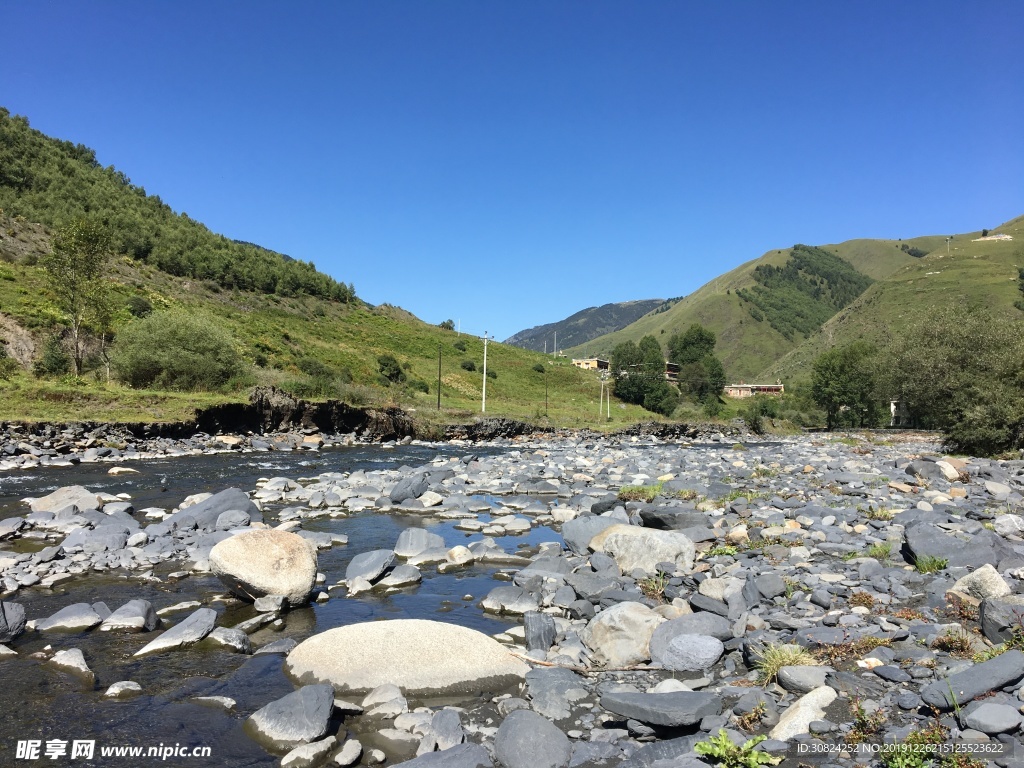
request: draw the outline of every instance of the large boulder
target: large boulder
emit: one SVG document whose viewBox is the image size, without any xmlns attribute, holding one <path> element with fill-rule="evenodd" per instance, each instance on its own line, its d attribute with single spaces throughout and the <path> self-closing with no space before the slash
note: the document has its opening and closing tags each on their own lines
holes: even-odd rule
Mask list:
<svg viewBox="0 0 1024 768">
<path fill-rule="evenodd" d="M 672 563 L 685 572 L 692 571 L 695 554 L 694 543 L 683 534 L 673 531 L 654 530 L 630 525 L 616 524 L 600 532 L 590 541 L 589 546 L 592 550 L 607 553 L 615 560 L 622 572 L 628 573 L 637 568 L 652 574 L 656 572 L 656 564 L 666 562 Z"/>
<path fill-rule="evenodd" d="M 600 701 L 602 707 L 612 713 L 650 725 L 670 727 L 690 726 L 700 722 L 704 717 L 718 715 L 722 708 L 722 699 L 712 693 L 683 691 L 662 693 L 614 692 L 603 695 Z"/>
<path fill-rule="evenodd" d="M 494 749 L 495 757 L 502 768 L 567 768 L 572 754 L 572 746 L 567 736 L 550 721 L 532 711 L 523 709 L 514 711 L 507 716 L 495 734 Z"/>
<path fill-rule="evenodd" d="M 1011 588 L 991 564 L 987 564 L 955 581 L 952 589 L 969 595 L 978 600 L 1003 597 L 1011 594 Z"/>
<path fill-rule="evenodd" d="M 928 522 L 921 521 L 908 525 L 905 531 L 906 545 L 915 561 L 923 557 L 932 557 L 946 560 L 949 567 L 960 567 L 981 568 L 984 564 L 998 565 L 999 560 L 1011 553 L 999 536 L 989 531 L 982 531 L 972 536 L 964 534 L 964 538 L 951 534 Z"/>
<path fill-rule="evenodd" d="M 334 692 L 330 685 L 308 685 L 268 704 L 254 713 L 247 721 L 245 727 L 258 740 L 275 748 L 290 747 L 317 740 L 326 734 L 334 706 Z"/>
<path fill-rule="evenodd" d="M 654 630 L 666 620 L 644 604 L 633 602 L 622 602 L 614 605 L 598 614 L 582 631 L 580 638 L 591 651 L 596 660 L 608 667 L 622 667 L 634 665 L 650 659 L 649 643 Z"/>
<path fill-rule="evenodd" d="M 401 479 L 391 490 L 389 494 L 390 500 L 396 504 L 400 504 L 404 501 L 411 499 L 416 499 L 428 490 L 429 483 L 425 475 L 421 474 L 416 474 Z"/>
<path fill-rule="evenodd" d="M 76 603 L 61 609 L 52 615 L 36 622 L 35 628 L 39 631 L 66 631 L 73 632 L 87 630 L 101 623 L 103 619 L 94 606 L 87 603 Z"/>
<path fill-rule="evenodd" d="M 592 539 L 604 530 L 621 523 L 614 518 L 591 515 L 586 515 L 568 521 L 562 524 L 562 536 L 568 548 L 576 554 L 585 555 L 589 553 L 589 545 Z"/>
<path fill-rule="evenodd" d="M 409 696 L 440 695 L 506 688 L 523 680 L 529 668 L 491 637 L 475 630 L 435 621 L 408 619 L 350 624 L 317 634 L 302 642 L 287 655 L 286 670 L 298 682 L 330 682 L 338 692 L 365 692 L 387 683 L 397 685 Z"/>
<path fill-rule="evenodd" d="M 262 515 L 254 502 L 250 500 L 245 492 L 237 488 L 228 488 L 206 499 L 195 504 L 184 508 L 164 519 L 163 523 L 168 525 L 176 523 L 186 518 L 194 519 L 197 527 L 201 529 L 216 529 L 219 517 L 226 512 L 233 511 L 241 511 L 247 513 L 252 521 L 262 521 Z"/>
<path fill-rule="evenodd" d="M 1024 627 L 1024 595 L 1008 595 L 1003 597 L 992 597 L 983 599 L 979 607 L 979 620 L 983 634 L 990 642 L 997 644 L 1011 640 L 1015 631 L 1020 632 Z"/>
<path fill-rule="evenodd" d="M 1024 679 L 1024 652 L 1017 650 L 1010 650 L 988 661 L 973 665 L 967 669 L 930 684 L 921 690 L 921 697 L 927 705 L 946 711 L 958 708 L 984 694 Z"/>
<path fill-rule="evenodd" d="M 134 631 L 153 631 L 158 624 L 159 620 L 151 603 L 141 599 L 135 599 L 126 603 L 112 613 L 103 621 L 100 627 L 101 631 L 119 630 Z"/>
<path fill-rule="evenodd" d="M 711 668 L 721 657 L 724 652 L 724 644 L 717 638 L 705 635 L 686 635 L 680 634 L 665 643 L 661 643 L 656 647 L 652 639 L 650 646 L 651 660 L 667 669 L 676 671 L 701 672 Z"/>
<path fill-rule="evenodd" d="M 71 486 L 60 488 L 46 496 L 34 499 L 29 502 L 32 512 L 55 512 L 70 506 L 76 506 L 79 510 L 94 509 L 99 509 L 101 505 L 98 495 L 82 486 Z"/>
<path fill-rule="evenodd" d="M 266 595 L 284 595 L 292 607 L 307 603 L 314 585 L 317 572 L 317 557 L 315 549 L 303 538 L 293 533 L 271 529 L 263 530 L 245 531 L 219 542 L 210 551 L 209 559 L 212 570 L 237 597 L 251 601 Z"/>
</svg>

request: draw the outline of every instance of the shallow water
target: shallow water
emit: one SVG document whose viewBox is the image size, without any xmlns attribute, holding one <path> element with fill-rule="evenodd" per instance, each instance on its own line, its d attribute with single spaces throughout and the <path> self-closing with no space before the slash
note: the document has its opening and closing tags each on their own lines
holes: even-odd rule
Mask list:
<svg viewBox="0 0 1024 768">
<path fill-rule="evenodd" d="M 49 764 L 91 764 L 65 755 L 53 760 L 45 759 L 46 740 L 77 740 L 96 740 L 94 764 L 115 765 L 277 766 L 281 756 L 268 753 L 243 732 L 242 723 L 253 711 L 294 689 L 282 672 L 282 655 L 245 656 L 201 646 L 139 658 L 131 655 L 149 641 L 149 636 L 93 631 L 81 633 L 26 633 L 10 644 L 20 656 L 0 661 L 0 765 L 31 765 L 33 761 L 15 759 L 18 740 L 40 739 L 40 761 Z M 33 470 L 0 478 L 0 518 L 27 512 L 21 497 L 43 495 L 61 486 L 79 484 L 110 493 L 129 493 L 137 509 L 148 506 L 174 507 L 189 494 L 235 486 L 251 491 L 259 477 L 282 476 L 294 478 L 327 472 L 418 466 L 438 455 L 464 455 L 466 447 L 409 446 L 390 450 L 374 446 L 329 450 L 318 453 L 226 454 L 127 463 L 140 474 L 108 476 L 109 463 Z M 425 566 L 422 583 L 389 595 L 369 594 L 347 599 L 338 589 L 327 602 L 287 612 L 281 629 L 263 628 L 250 636 L 255 648 L 288 636 L 298 641 L 330 628 L 358 622 L 397 618 L 426 618 L 454 623 L 493 635 L 518 622 L 484 613 L 478 601 L 499 582 L 492 577 L 501 567 L 476 565 L 445 575 Z M 12 599 L 24 605 L 29 619 L 40 619 L 71 603 L 103 601 L 113 610 L 134 597 L 147 599 L 158 609 L 194 599 L 218 611 L 218 626 L 230 626 L 256 615 L 251 605 L 219 598 L 227 593 L 216 577 L 196 573 L 179 581 L 146 582 L 116 572 L 81 576 L 52 590 L 23 589 Z M 425 526 L 453 545 L 481 537 L 454 529 L 454 523 L 416 515 L 383 514 L 367 511 L 347 518 L 306 520 L 305 529 L 347 534 L 350 543 L 319 552 L 319 567 L 329 586 L 341 579 L 352 556 L 372 549 L 391 548 L 405 526 Z M 48 646 L 54 650 L 79 647 L 97 678 L 93 685 L 30 656 Z M 175 747 L 210 747 L 210 757 L 100 756 L 103 747 Z M 550 529 L 536 528 L 525 535 L 495 539 L 506 553 L 561 539 Z M 112 683 L 131 679 L 141 684 L 144 694 L 128 700 L 105 700 L 102 694 Z M 238 701 L 232 714 L 189 700 L 196 695 L 225 695 Z M 181 567 L 171 562 L 157 569 L 158 577 Z M 266 510 L 268 522 L 274 522 L 274 509 Z M 366 731 L 367 723 L 355 723 L 355 730 Z M 194 608 L 168 618 L 180 620 Z"/>
</svg>

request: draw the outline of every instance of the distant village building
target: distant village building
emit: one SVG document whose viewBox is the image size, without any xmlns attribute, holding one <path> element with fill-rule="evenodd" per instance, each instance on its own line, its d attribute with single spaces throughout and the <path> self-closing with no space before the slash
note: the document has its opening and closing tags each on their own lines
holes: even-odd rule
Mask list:
<svg viewBox="0 0 1024 768">
<path fill-rule="evenodd" d="M 669 362 L 666 362 L 665 367 L 665 379 L 671 381 L 677 381 L 680 370 L 680 365 Z"/>
<path fill-rule="evenodd" d="M 890 427 L 898 427 L 909 428 L 914 426 L 911 414 L 905 402 L 894 400 L 890 400 L 890 406 L 891 418 Z"/>
<path fill-rule="evenodd" d="M 775 384 L 748 384 L 741 382 L 737 384 L 728 384 L 724 389 L 724 394 L 729 397 L 740 399 L 747 398 L 758 395 L 780 396 L 784 394 L 784 386 L 779 379 Z"/>
<path fill-rule="evenodd" d="M 610 370 L 610 361 L 597 358 L 589 358 L 587 359 L 572 359 L 572 364 L 577 367 L 586 370 Z"/>
</svg>

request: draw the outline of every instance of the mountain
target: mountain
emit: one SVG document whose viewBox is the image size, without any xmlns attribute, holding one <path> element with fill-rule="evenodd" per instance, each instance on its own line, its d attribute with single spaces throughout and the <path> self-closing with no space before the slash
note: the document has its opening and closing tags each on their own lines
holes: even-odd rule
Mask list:
<svg viewBox="0 0 1024 768">
<path fill-rule="evenodd" d="M 827 349 L 862 339 L 879 345 L 896 335 L 909 321 L 932 308 L 956 304 L 979 305 L 1009 314 L 1019 315 L 1021 311 L 1014 303 L 1023 300 L 1020 268 L 1024 267 L 1024 215 L 1011 220 L 991 230 L 956 235 L 947 243 L 945 237 L 919 238 L 916 242 L 925 253 L 871 286 L 853 302 L 824 323 L 821 329 L 762 370 L 761 377 L 771 380 L 780 377 L 789 379 L 807 376 L 815 358 Z"/>
<path fill-rule="evenodd" d="M 830 318 L 857 302 L 858 298 L 880 281 L 916 263 L 946 241 L 939 236 L 899 240 L 858 239 L 824 246 L 797 246 L 772 250 L 718 277 L 691 294 L 673 302 L 662 311 L 649 313 L 621 330 L 593 339 L 585 345 L 564 350 L 568 355 L 609 355 L 616 345 L 627 340 L 637 341 L 647 334 L 655 336 L 665 348 L 671 335 L 697 322 L 715 332 L 718 340 L 716 351 L 730 379 L 751 380 L 772 370 L 774 364 L 820 331 Z"/>
<path fill-rule="evenodd" d="M 582 345 L 597 337 L 614 332 L 631 324 L 649 312 L 665 304 L 663 299 L 651 299 L 607 304 L 582 310 L 561 321 L 538 326 L 521 331 L 506 339 L 505 343 L 531 350 L 553 352 L 556 337 L 560 349 Z"/>
</svg>

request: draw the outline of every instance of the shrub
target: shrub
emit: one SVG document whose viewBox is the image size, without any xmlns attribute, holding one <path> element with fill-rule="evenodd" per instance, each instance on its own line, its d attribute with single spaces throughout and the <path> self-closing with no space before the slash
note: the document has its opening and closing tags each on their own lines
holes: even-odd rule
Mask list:
<svg viewBox="0 0 1024 768">
<path fill-rule="evenodd" d="M 307 357 L 299 360 L 296 364 L 299 370 L 311 377 L 316 378 L 329 379 L 334 376 L 334 371 L 331 367 L 316 359 Z"/>
<path fill-rule="evenodd" d="M 423 393 L 429 393 L 430 389 L 428 383 L 420 379 L 413 379 L 408 382 L 408 386 L 410 390 L 417 391 Z"/>
<path fill-rule="evenodd" d="M 935 573 L 946 568 L 948 564 L 948 559 L 925 555 L 916 559 L 915 564 L 916 569 L 921 573 L 928 574 Z"/>
<path fill-rule="evenodd" d="M 541 363 L 536 363 L 532 368 L 534 371 L 542 374 L 545 373 L 545 366 Z"/>
<path fill-rule="evenodd" d="M 391 355 L 382 355 L 377 358 L 379 372 L 389 383 L 399 383 L 406 381 L 406 375 L 396 358 Z"/>
<path fill-rule="evenodd" d="M 127 308 L 130 314 L 137 318 L 144 318 L 149 316 L 155 310 L 149 300 L 142 296 L 134 295 L 127 300 Z"/>
<path fill-rule="evenodd" d="M 497 378 L 497 374 L 495 370 L 491 368 L 488 368 L 486 373 L 487 377 L 491 379 L 495 379 Z"/>
<path fill-rule="evenodd" d="M 72 369 L 73 360 L 65 349 L 59 336 L 53 335 L 48 338 L 44 346 L 41 358 L 34 363 L 33 371 L 37 377 L 64 375 Z"/>
<path fill-rule="evenodd" d="M 453 347 L 457 350 L 461 352 L 465 352 L 467 348 L 466 342 L 462 339 L 458 339 L 453 343 Z"/>
<path fill-rule="evenodd" d="M 242 361 L 229 334 L 208 319 L 176 312 L 158 312 L 128 325 L 120 333 L 112 353 L 112 364 L 118 378 L 131 387 L 156 387 L 184 390 L 205 390 L 223 388 L 232 378 L 242 374 Z"/>
<path fill-rule="evenodd" d="M 8 380 L 18 371 L 20 367 L 16 361 L 8 356 L 6 345 L 0 340 L 0 380 Z"/>
<path fill-rule="evenodd" d="M 757 744 L 765 740 L 766 736 L 760 735 L 753 738 L 740 745 L 734 744 L 727 732 L 723 728 L 716 737 L 710 737 L 708 741 L 699 743 L 694 746 L 694 750 L 699 754 L 710 759 L 720 768 L 758 768 L 763 765 L 775 765 L 781 762 L 781 758 L 756 749 Z"/>
<path fill-rule="evenodd" d="M 461 361 L 460 366 L 462 369 L 471 372 L 475 372 L 476 368 L 474 361 L 468 359 Z"/>
</svg>

